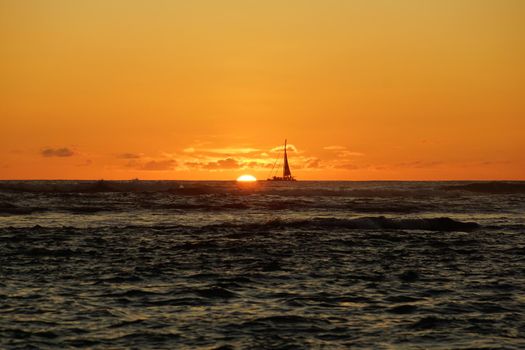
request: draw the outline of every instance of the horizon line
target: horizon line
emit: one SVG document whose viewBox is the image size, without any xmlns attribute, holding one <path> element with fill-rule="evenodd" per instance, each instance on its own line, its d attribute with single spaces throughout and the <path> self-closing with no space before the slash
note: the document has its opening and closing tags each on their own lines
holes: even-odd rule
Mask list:
<svg viewBox="0 0 525 350">
<path fill-rule="evenodd" d="M 318 179 L 298 180 L 297 182 L 469 182 L 514 182 L 525 182 L 525 178 L 523 179 L 428 179 L 424 180 L 406 179 L 402 180 L 396 179 L 379 179 L 361 180 L 339 179 L 332 179 L 328 180 Z M 0 181 L 174 181 L 197 182 L 205 182 L 209 181 L 218 182 L 236 182 L 236 179 L 200 179 L 196 180 L 186 179 L 112 179 L 97 178 L 99 179 L 92 178 L 88 179 L 62 179 L 58 178 L 54 179 L 40 179 L 37 178 L 33 179 L 0 179 Z M 266 179 L 257 179 L 256 181 L 266 182 Z"/>
</svg>

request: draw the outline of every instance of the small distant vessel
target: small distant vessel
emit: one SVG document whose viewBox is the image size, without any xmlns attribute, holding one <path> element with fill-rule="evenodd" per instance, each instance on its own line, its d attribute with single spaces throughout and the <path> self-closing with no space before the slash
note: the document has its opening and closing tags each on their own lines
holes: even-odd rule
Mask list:
<svg viewBox="0 0 525 350">
<path fill-rule="evenodd" d="M 288 161 L 287 152 L 287 141 L 285 138 L 284 147 L 284 153 L 283 172 L 283 176 L 274 176 L 270 178 L 267 179 L 267 181 L 297 181 L 292 175 L 290 169 Z M 273 174 L 273 170 L 272 168 L 272 172 Z"/>
</svg>

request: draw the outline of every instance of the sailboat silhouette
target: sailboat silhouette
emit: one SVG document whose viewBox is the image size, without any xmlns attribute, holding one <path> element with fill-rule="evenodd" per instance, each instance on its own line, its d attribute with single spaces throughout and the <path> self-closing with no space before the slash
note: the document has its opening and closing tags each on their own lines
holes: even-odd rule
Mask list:
<svg viewBox="0 0 525 350">
<path fill-rule="evenodd" d="M 296 181 L 296 179 L 292 176 L 291 171 L 289 165 L 287 154 L 287 141 L 285 138 L 284 147 L 284 154 L 283 171 L 283 175 L 282 177 L 278 176 L 274 176 L 270 178 L 267 179 L 267 181 Z"/>
</svg>

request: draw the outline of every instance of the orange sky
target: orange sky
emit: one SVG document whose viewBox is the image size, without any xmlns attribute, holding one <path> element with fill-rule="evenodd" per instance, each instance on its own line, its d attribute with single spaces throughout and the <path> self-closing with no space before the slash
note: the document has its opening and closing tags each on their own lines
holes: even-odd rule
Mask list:
<svg viewBox="0 0 525 350">
<path fill-rule="evenodd" d="M 353 0 L 286 1 L 216 0 L 169 1 L 96 0 L 84 1 L 58 0 L 0 0 L 0 179 L 232 179 L 245 172 L 265 179 L 277 154 L 275 149 L 286 137 L 295 148 L 289 152 L 292 171 L 297 178 L 361 180 L 384 179 L 525 179 L 525 1 L 517 0 Z"/>
</svg>

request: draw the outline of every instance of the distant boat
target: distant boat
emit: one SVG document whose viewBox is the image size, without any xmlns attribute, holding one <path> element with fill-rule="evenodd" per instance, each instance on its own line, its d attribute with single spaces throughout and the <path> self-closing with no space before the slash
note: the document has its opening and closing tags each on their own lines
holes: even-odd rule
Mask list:
<svg viewBox="0 0 525 350">
<path fill-rule="evenodd" d="M 274 176 L 270 178 L 267 179 L 267 181 L 297 181 L 292 175 L 290 169 L 287 154 L 287 140 L 285 140 L 284 147 L 284 153 L 283 172 L 283 176 Z M 272 171 L 273 173 L 273 168 Z"/>
</svg>

